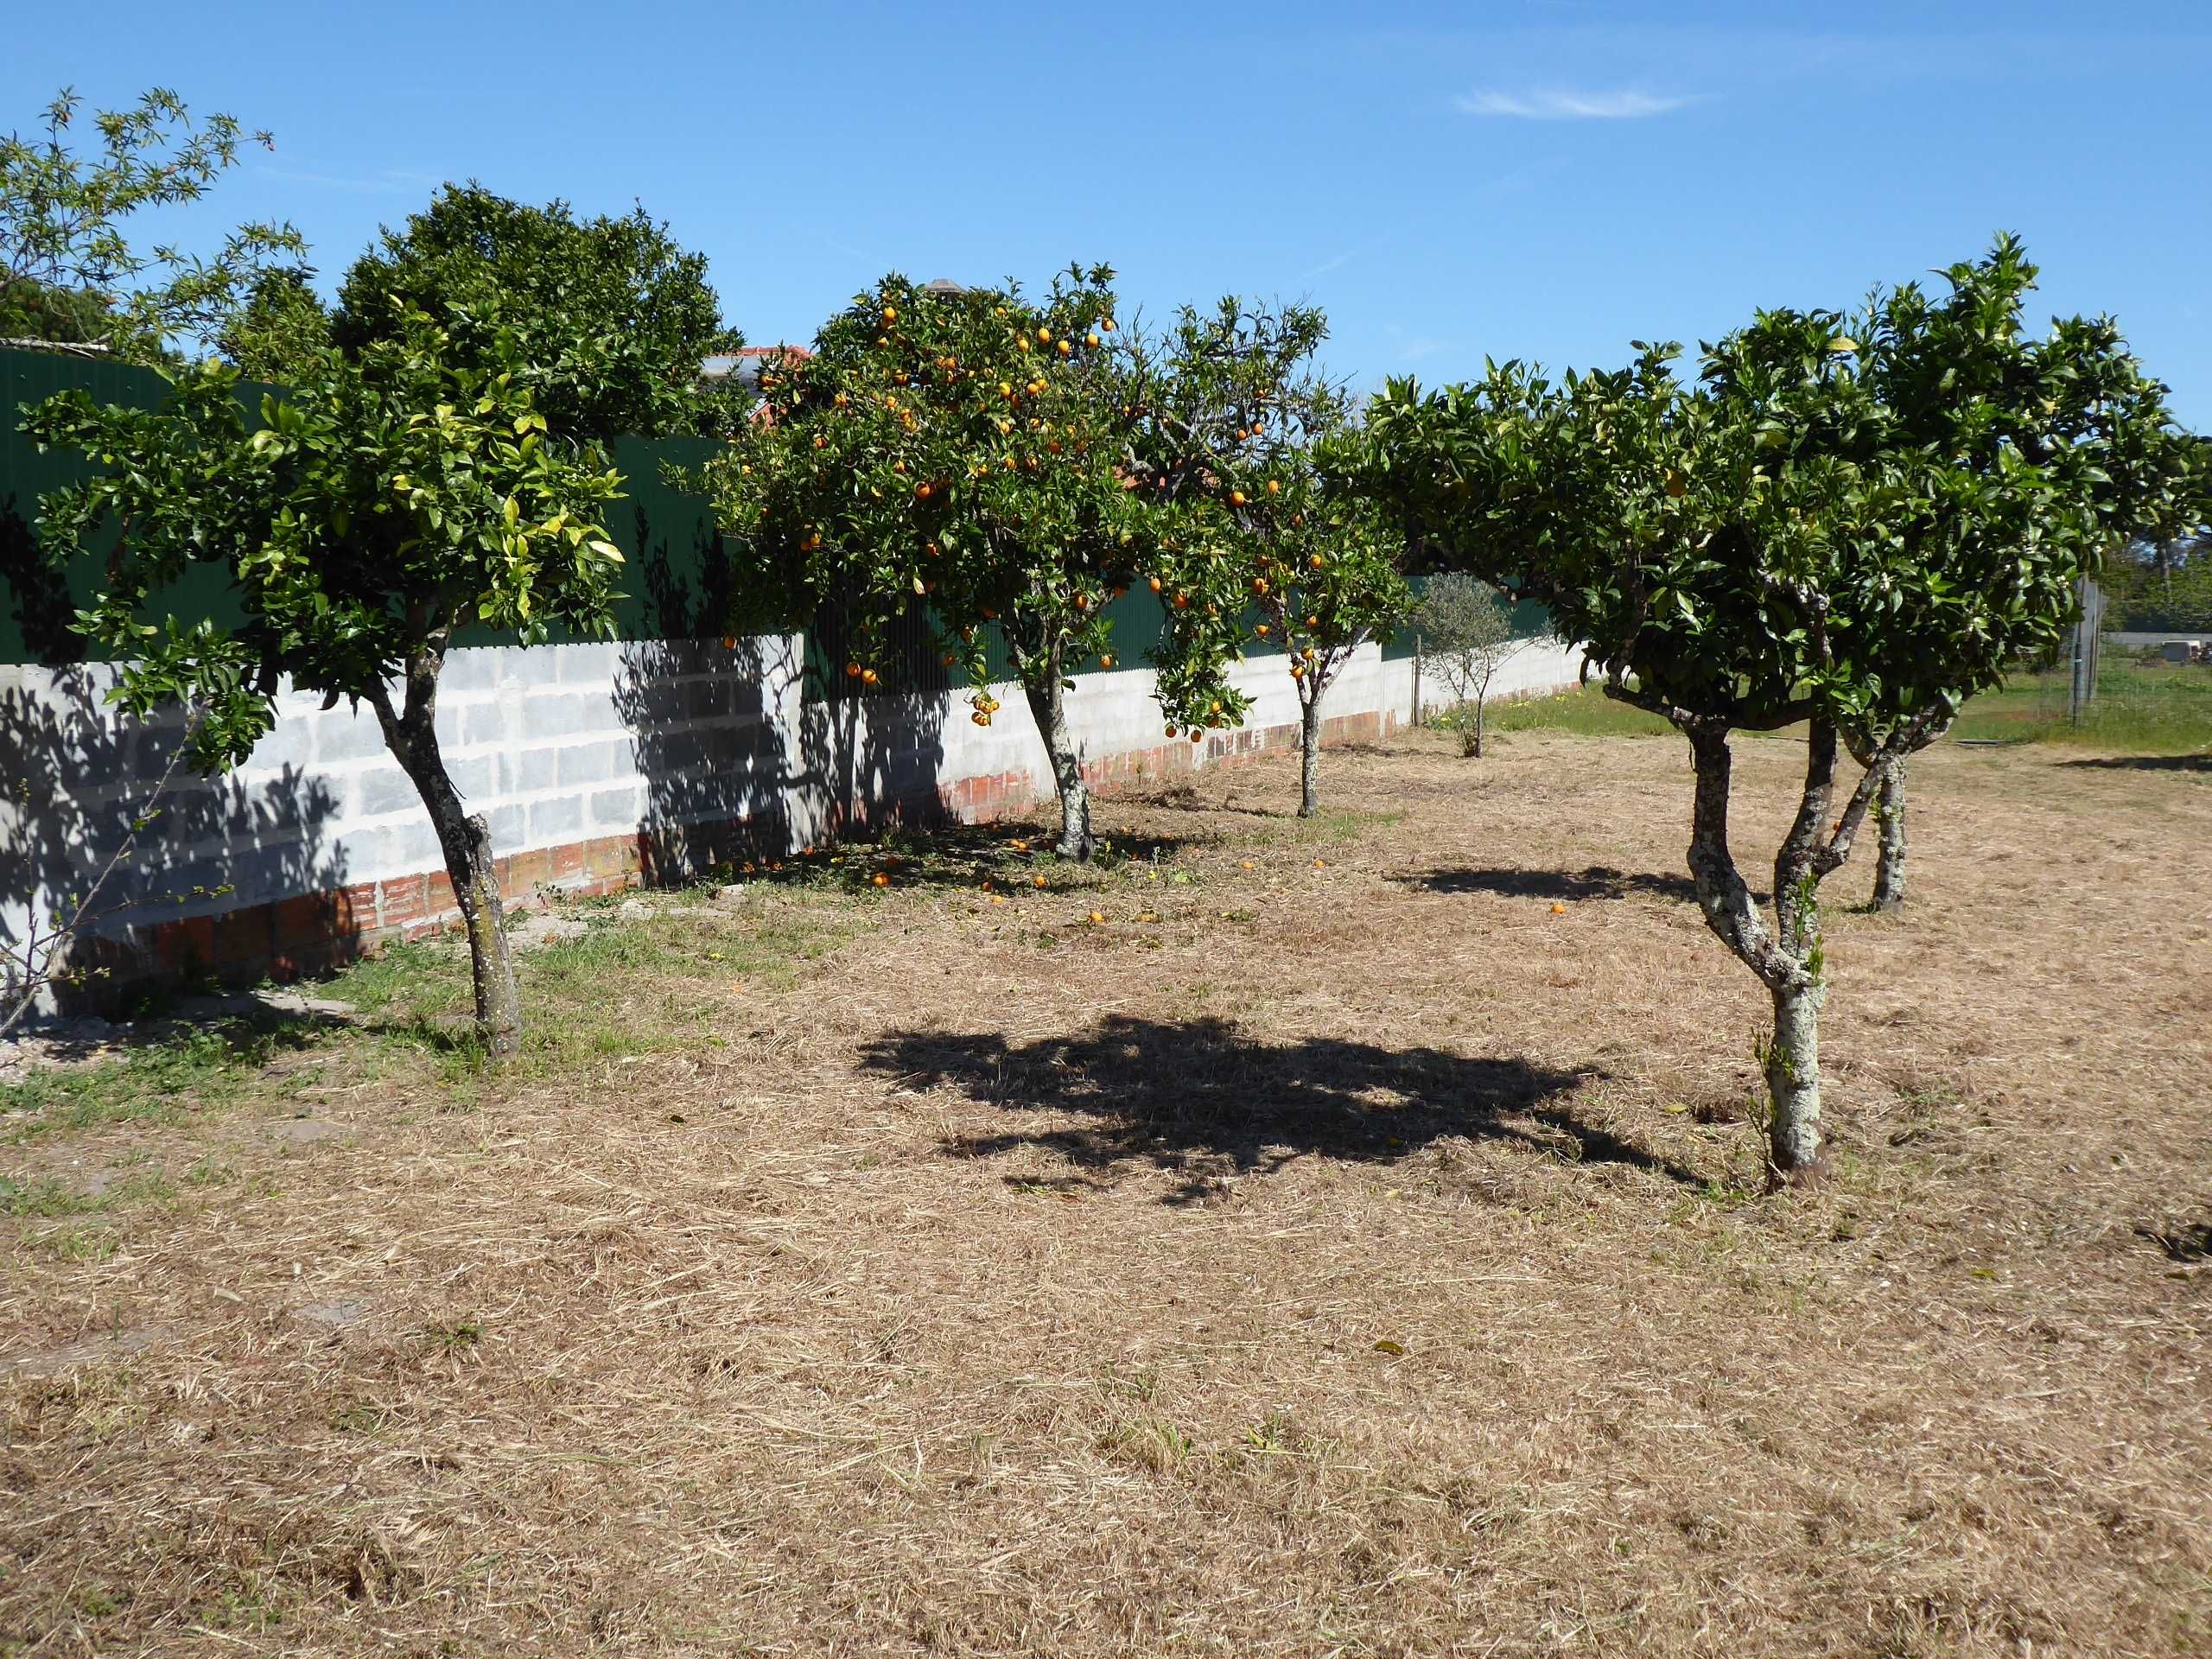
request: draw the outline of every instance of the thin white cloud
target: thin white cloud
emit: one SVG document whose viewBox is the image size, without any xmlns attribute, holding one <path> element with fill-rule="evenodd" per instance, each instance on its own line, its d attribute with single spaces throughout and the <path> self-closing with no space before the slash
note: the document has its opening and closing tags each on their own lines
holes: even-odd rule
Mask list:
<svg viewBox="0 0 2212 1659">
<path fill-rule="evenodd" d="M 1453 102 L 1459 111 L 1471 116 L 1544 120 L 1642 118 L 1669 113 L 1697 101 L 1694 97 L 1655 94 L 1632 90 L 1601 91 L 1533 90 L 1519 92 L 1485 91 L 1459 96 Z"/>
<path fill-rule="evenodd" d="M 1340 253 L 1305 272 L 1297 279 L 1300 282 L 1306 282 L 1341 268 L 1351 259 L 1354 254 L 1350 251 Z"/>
</svg>

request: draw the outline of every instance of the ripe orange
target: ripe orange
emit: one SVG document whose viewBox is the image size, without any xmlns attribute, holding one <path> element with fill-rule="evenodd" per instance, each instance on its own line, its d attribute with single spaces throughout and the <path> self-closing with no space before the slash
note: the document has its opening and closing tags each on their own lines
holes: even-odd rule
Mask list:
<svg viewBox="0 0 2212 1659">
<path fill-rule="evenodd" d="M 864 684 L 873 685 L 878 683 L 879 677 L 875 670 L 870 669 L 865 669 L 862 672 L 861 677 Z"/>
<path fill-rule="evenodd" d="M 1272 479 L 1268 481 L 1267 487 L 1268 491 L 1270 495 L 1279 494 L 1281 488 L 1280 481 Z"/>
<path fill-rule="evenodd" d="M 861 677 L 863 672 L 862 666 L 856 661 L 849 661 L 846 666 L 845 671 L 849 677 Z"/>
<path fill-rule="evenodd" d="M 1311 568 L 1316 569 L 1323 569 L 1326 562 L 1323 555 L 1317 553 L 1311 556 L 1308 562 Z"/>
<path fill-rule="evenodd" d="M 1202 743 L 1205 740 L 1203 732 L 1193 728 L 1189 734 L 1190 741 L 1194 744 Z"/>
<path fill-rule="evenodd" d="M 1100 667 L 1103 670 L 1110 670 L 1115 665 L 1116 658 L 1112 653 L 1103 653 L 1099 658 Z"/>
<path fill-rule="evenodd" d="M 1102 912 L 1094 910 L 1089 913 L 1089 920 L 1093 924 L 1103 924 L 1106 919 Z"/>
<path fill-rule="evenodd" d="M 1159 577 L 1155 576 L 1149 579 L 1148 586 L 1151 591 L 1156 594 L 1161 591 L 1162 586 L 1161 581 Z"/>
<path fill-rule="evenodd" d="M 872 885 L 879 888 L 887 887 L 890 884 L 890 878 L 887 874 L 878 872 L 871 877 Z"/>
<path fill-rule="evenodd" d="M 1045 887 L 1047 884 L 1046 877 L 1042 874 L 1035 875 L 1033 879 L 1033 887 L 1040 889 Z"/>
<path fill-rule="evenodd" d="M 1231 490 L 1230 499 L 1232 505 L 1241 506 L 1246 504 L 1247 499 L 1243 493 L 1240 490 Z"/>
<path fill-rule="evenodd" d="M 898 317 L 898 313 L 895 308 L 887 306 L 883 308 L 882 315 L 882 320 L 887 324 L 895 323 Z"/>
</svg>

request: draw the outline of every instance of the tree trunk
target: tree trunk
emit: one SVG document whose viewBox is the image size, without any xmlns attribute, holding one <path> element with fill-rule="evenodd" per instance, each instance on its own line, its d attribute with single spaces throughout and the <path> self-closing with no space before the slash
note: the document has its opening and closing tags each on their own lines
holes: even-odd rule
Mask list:
<svg viewBox="0 0 2212 1659">
<path fill-rule="evenodd" d="M 1905 756 L 1899 754 L 1888 756 L 1878 762 L 1881 768 L 1875 809 L 1879 835 L 1872 906 L 1877 912 L 1895 912 L 1903 906 L 1906 887 Z"/>
<path fill-rule="evenodd" d="M 1770 1095 L 1768 1128 L 1770 1171 L 1777 1185 L 1819 1180 L 1827 1168 L 1821 1140 L 1818 1018 L 1825 997 L 1815 887 L 1826 866 L 1821 840 L 1832 791 L 1837 736 L 1834 726 L 1816 719 L 1808 742 L 1808 772 L 1798 813 L 1775 861 L 1776 928 L 1770 929 L 1758 903 L 1741 878 L 1727 842 L 1732 761 L 1725 727 L 1701 727 L 1689 731 L 1696 779 L 1689 863 L 1707 925 L 1758 975 L 1771 997 L 1776 1027 L 1765 1054 L 1765 1080 Z"/>
<path fill-rule="evenodd" d="M 1822 982 L 1815 977 L 1786 982 L 1771 990 L 1775 1024 L 1765 1061 L 1765 1078 L 1770 1093 L 1769 1160 L 1775 1178 L 1783 1184 L 1802 1184 L 1819 1179 L 1827 1171 L 1826 1152 L 1821 1140 L 1818 1022 L 1826 992 Z"/>
<path fill-rule="evenodd" d="M 470 946 L 477 1030 L 492 1055 L 505 1058 L 518 1051 L 521 1024 L 520 1008 L 488 824 L 481 815 L 468 815 L 444 765 L 435 727 L 436 682 L 443 652 L 440 649 L 409 661 L 405 703 L 395 713 L 386 693 L 373 699 L 388 747 L 418 790 L 437 836 Z"/>
<path fill-rule="evenodd" d="M 1087 788 L 1065 716 L 1064 683 L 1059 647 L 1056 645 L 1047 652 L 1039 674 L 1023 674 L 1025 694 L 1047 749 L 1061 810 L 1062 832 L 1057 850 L 1062 857 L 1088 861 L 1095 849 Z"/>
<path fill-rule="evenodd" d="M 1322 688 L 1317 685 L 1301 697 L 1301 799 L 1297 816 L 1311 818 L 1319 810 L 1318 784 L 1320 754 L 1322 719 L 1321 713 Z"/>
</svg>

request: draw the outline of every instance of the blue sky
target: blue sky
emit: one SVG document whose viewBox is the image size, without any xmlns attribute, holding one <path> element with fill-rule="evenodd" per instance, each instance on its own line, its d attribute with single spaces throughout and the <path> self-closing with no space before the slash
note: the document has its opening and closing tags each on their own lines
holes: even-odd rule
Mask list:
<svg viewBox="0 0 2212 1659">
<path fill-rule="evenodd" d="M 2191 426 L 2212 429 L 2211 8 L 2201 1 L 1826 5 L 1509 0 L 1459 5 L 909 4 L 294 4 L 101 6 L 94 25 L 12 32 L 0 73 L 0 127 L 26 128 L 63 83 L 107 105 L 155 83 L 275 131 L 182 233 L 262 214 L 289 217 L 311 237 L 327 286 L 371 237 L 448 178 L 611 212 L 639 201 L 709 257 L 728 319 L 756 340 L 797 338 L 887 268 L 919 277 L 1038 279 L 1072 258 L 1110 261 L 1149 315 L 1229 291 L 1316 300 L 1332 317 L 1330 366 L 1363 386 L 1405 372 L 1437 381 L 1477 372 L 1485 353 L 1574 365 L 1624 360 L 1630 338 L 1709 339 L 1763 304 L 1837 304 L 1977 251 L 2000 226 L 2022 232 L 2045 271 L 2042 310 L 2113 312 Z"/>
</svg>

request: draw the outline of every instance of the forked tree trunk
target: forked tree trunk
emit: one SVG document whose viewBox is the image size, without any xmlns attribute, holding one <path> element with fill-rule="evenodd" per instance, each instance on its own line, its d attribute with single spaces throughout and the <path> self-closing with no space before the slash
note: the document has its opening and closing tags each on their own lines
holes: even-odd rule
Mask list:
<svg viewBox="0 0 2212 1659">
<path fill-rule="evenodd" d="M 1301 685 L 1301 766 L 1300 770 L 1301 798 L 1298 817 L 1313 817 L 1319 810 L 1319 776 L 1320 759 L 1322 722 L 1321 706 L 1325 688 L 1316 683 L 1309 690 Z"/>
<path fill-rule="evenodd" d="M 1847 856 L 1851 835 L 1864 810 L 1863 793 L 1856 797 L 1834 840 L 1823 846 L 1837 741 L 1833 726 L 1816 721 L 1811 735 L 1806 781 L 1796 819 L 1777 856 L 1775 868 L 1776 926 L 1771 929 L 1732 860 L 1727 825 L 1733 764 L 1725 727 L 1713 723 L 1689 730 L 1696 779 L 1689 861 L 1701 910 L 1712 931 L 1758 975 L 1771 997 L 1776 1025 L 1765 1054 L 1765 1081 L 1769 1089 L 1768 1154 L 1770 1178 L 1777 1185 L 1815 1182 L 1827 1173 L 1821 1132 L 1818 1021 L 1825 995 L 1815 890 L 1820 878 Z"/>
<path fill-rule="evenodd" d="M 387 694 L 379 691 L 373 700 L 389 749 L 416 785 L 433 823 L 470 946 L 477 1031 L 491 1055 L 507 1057 L 518 1052 L 522 1021 L 489 828 L 482 815 L 469 816 L 445 767 L 435 727 L 436 684 L 442 648 L 410 660 L 404 705 L 395 712 Z"/>
<path fill-rule="evenodd" d="M 1087 786 L 1066 718 L 1060 651 L 1057 644 L 1049 651 L 1036 673 L 1022 672 L 1025 692 L 1037 726 L 1047 748 L 1061 810 L 1062 830 L 1057 850 L 1062 857 L 1088 861 L 1095 849 Z"/>
<path fill-rule="evenodd" d="M 1881 774 L 1877 788 L 1874 810 L 1879 831 L 1872 905 L 1877 912 L 1893 912 L 1903 907 L 1906 887 L 1905 756 L 1886 756 L 1878 762 Z"/>
</svg>

